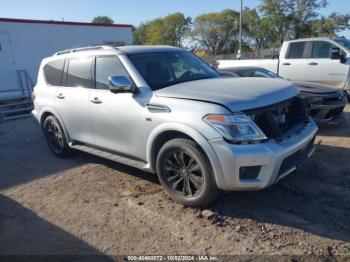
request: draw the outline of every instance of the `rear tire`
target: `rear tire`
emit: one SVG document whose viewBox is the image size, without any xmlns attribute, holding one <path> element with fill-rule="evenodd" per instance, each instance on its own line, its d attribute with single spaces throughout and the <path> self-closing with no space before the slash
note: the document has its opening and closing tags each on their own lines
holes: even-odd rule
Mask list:
<svg viewBox="0 0 350 262">
<path fill-rule="evenodd" d="M 218 193 L 218 189 L 216 185 L 212 169 L 209 160 L 194 141 L 186 139 L 174 139 L 165 143 L 160 150 L 157 157 L 157 173 L 161 184 L 173 200 L 187 206 L 197 207 L 206 205 L 215 199 Z"/>
<path fill-rule="evenodd" d="M 47 143 L 52 153 L 57 156 L 61 158 L 63 158 L 67 157 L 71 155 L 72 151 L 68 144 L 62 127 L 58 120 L 53 116 L 48 116 L 45 120 L 43 126 L 43 132 Z"/>
</svg>

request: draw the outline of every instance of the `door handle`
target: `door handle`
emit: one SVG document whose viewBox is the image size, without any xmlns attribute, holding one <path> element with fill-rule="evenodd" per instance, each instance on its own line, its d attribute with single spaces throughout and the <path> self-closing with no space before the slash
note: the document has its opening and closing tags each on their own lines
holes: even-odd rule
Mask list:
<svg viewBox="0 0 350 262">
<path fill-rule="evenodd" d="M 291 65 L 291 63 L 287 62 L 286 62 L 281 65 L 286 65 L 287 66 Z"/>
<path fill-rule="evenodd" d="M 91 102 L 95 104 L 101 104 L 102 102 L 98 97 L 94 97 L 96 98 L 91 99 Z"/>
<path fill-rule="evenodd" d="M 57 95 L 57 98 L 62 99 L 64 99 L 66 97 L 61 93 Z"/>
<path fill-rule="evenodd" d="M 309 65 L 315 66 L 319 64 L 315 62 L 311 62 L 310 61 Z"/>
</svg>

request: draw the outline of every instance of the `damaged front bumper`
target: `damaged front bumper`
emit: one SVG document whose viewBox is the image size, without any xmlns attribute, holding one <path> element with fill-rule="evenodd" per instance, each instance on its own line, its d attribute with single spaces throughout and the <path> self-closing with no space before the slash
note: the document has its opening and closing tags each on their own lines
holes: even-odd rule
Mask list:
<svg viewBox="0 0 350 262">
<path fill-rule="evenodd" d="M 309 110 L 310 114 L 319 126 L 320 125 L 335 125 L 340 124 L 344 122 L 343 114 L 342 114 L 347 103 L 347 99 L 346 96 L 342 96 L 344 97 L 338 97 L 334 99 L 322 99 L 322 102 L 311 102 Z"/>
<path fill-rule="evenodd" d="M 237 145 L 230 144 L 222 140 L 209 141 L 216 154 L 220 162 L 222 173 L 221 175 L 219 188 L 232 191 L 257 190 L 265 188 L 275 183 L 298 168 L 302 162 L 312 155 L 314 151 L 314 141 L 317 131 L 317 127 L 314 121 L 310 119 L 310 122 L 301 128 L 294 130 L 288 134 L 280 141 L 271 140 L 264 143 L 257 144 Z"/>
</svg>

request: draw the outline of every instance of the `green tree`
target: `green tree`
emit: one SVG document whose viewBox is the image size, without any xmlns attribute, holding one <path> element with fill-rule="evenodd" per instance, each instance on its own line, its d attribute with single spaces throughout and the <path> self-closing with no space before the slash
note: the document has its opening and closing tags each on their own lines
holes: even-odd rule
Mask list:
<svg viewBox="0 0 350 262">
<path fill-rule="evenodd" d="M 253 48 L 257 51 L 259 56 L 261 50 L 268 48 L 279 48 L 282 42 L 290 39 L 314 36 L 333 36 L 345 29 L 350 29 L 350 14 L 333 13 L 326 17 L 320 15 L 319 10 L 327 6 L 328 0 L 260 0 L 259 8 L 255 9 L 245 8 L 243 16 L 243 46 L 245 50 Z M 194 19 L 193 23 L 191 17 L 186 17 L 181 13 L 175 13 L 140 24 L 133 32 L 134 44 L 164 44 L 176 46 L 181 46 L 184 42 L 185 37 L 189 36 L 193 40 L 190 47 L 194 50 L 213 55 L 233 53 L 238 49 L 239 17 L 239 12 L 230 9 L 226 9 L 221 12 L 208 13 L 200 15 Z"/>
<path fill-rule="evenodd" d="M 311 32 L 310 36 L 336 36 L 337 33 L 344 30 L 349 29 L 350 29 L 350 23 L 349 25 L 350 18 L 350 14 L 345 14 L 345 15 L 337 13 L 333 13 L 327 17 L 321 17 L 321 18 L 314 21 L 310 24 Z"/>
<path fill-rule="evenodd" d="M 201 15 L 195 18 L 191 35 L 194 40 L 203 48 L 210 54 L 214 55 L 228 53 L 233 53 L 238 44 L 239 18 L 239 12 L 233 11 L 235 10 L 226 9 L 221 12 L 213 13 L 209 13 Z"/>
<path fill-rule="evenodd" d="M 276 39 L 280 44 L 286 39 L 292 39 L 310 36 L 312 33 L 312 23 L 318 20 L 320 17 L 318 10 L 327 6 L 329 1 L 325 0 L 261 0 L 260 9 L 262 15 L 267 21 L 270 26 L 271 30 L 275 32 Z"/>
<path fill-rule="evenodd" d="M 298 38 L 310 36 L 312 34 L 311 25 L 314 21 L 319 19 L 319 14 L 318 9 L 325 8 L 328 4 L 327 0 L 295 0 L 291 6 L 291 10 L 292 24 L 293 28 L 292 35 L 293 38 Z"/>
<path fill-rule="evenodd" d="M 279 45 L 289 36 L 290 32 L 291 15 L 290 11 L 291 9 L 290 4 L 291 0 L 261 0 L 260 4 L 259 9 L 262 18 L 266 19 L 270 29 L 271 38 L 278 43 L 275 44 Z"/>
<path fill-rule="evenodd" d="M 190 28 L 192 21 L 191 17 L 186 17 L 181 13 L 176 13 L 169 15 L 164 18 L 164 38 L 167 39 L 168 44 L 180 47 L 181 46 L 183 41 L 186 34 L 190 29 Z"/>
<path fill-rule="evenodd" d="M 114 22 L 110 17 L 106 16 L 98 16 L 94 18 L 93 17 L 92 23 L 95 24 L 114 24 Z"/>
<path fill-rule="evenodd" d="M 151 44 L 149 45 L 162 44 L 176 46 L 181 47 L 185 36 L 187 31 L 190 30 L 191 20 L 193 20 L 189 17 L 185 17 L 182 13 L 175 13 L 164 17 L 155 19 L 146 23 L 143 23 L 134 30 L 133 35 L 135 44 Z"/>
<path fill-rule="evenodd" d="M 247 44 L 253 47 L 257 52 L 259 57 L 261 50 L 268 47 L 270 43 L 274 41 L 277 35 L 271 30 L 267 19 L 261 17 L 256 9 L 245 8 L 243 14 L 244 20 L 243 29 L 244 35 L 244 39 L 246 39 Z"/>
<path fill-rule="evenodd" d="M 147 25 L 146 30 L 146 43 L 143 44 L 158 45 L 162 45 L 169 44 L 170 40 L 165 37 L 165 25 L 164 20 L 163 18 L 160 18 L 153 20 Z"/>
<path fill-rule="evenodd" d="M 134 28 L 133 31 L 133 43 L 139 45 L 146 44 L 147 42 L 147 24 L 143 23 L 142 22 L 139 26 Z"/>
</svg>

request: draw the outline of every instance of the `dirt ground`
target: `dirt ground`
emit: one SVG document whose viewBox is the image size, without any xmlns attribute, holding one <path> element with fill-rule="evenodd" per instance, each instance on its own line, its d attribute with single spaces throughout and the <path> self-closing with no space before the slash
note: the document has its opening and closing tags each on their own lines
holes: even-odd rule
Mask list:
<svg viewBox="0 0 350 262">
<path fill-rule="evenodd" d="M 172 255 L 176 254 L 239 255 L 303 255 L 350 256 L 350 106 L 345 114 L 347 121 L 343 126 L 322 128 L 316 140 L 317 146 L 315 154 L 300 171 L 286 178 L 273 187 L 257 192 L 234 192 L 221 195 L 208 209 L 216 214 L 214 218 L 202 217 L 202 210 L 187 208 L 173 202 L 163 191 L 156 177 L 138 170 L 82 153 L 78 153 L 70 159 L 58 159 L 50 153 L 35 121 L 30 118 L 9 122 L 0 127 L 0 254 L 71 254 L 122 255 Z"/>
</svg>

